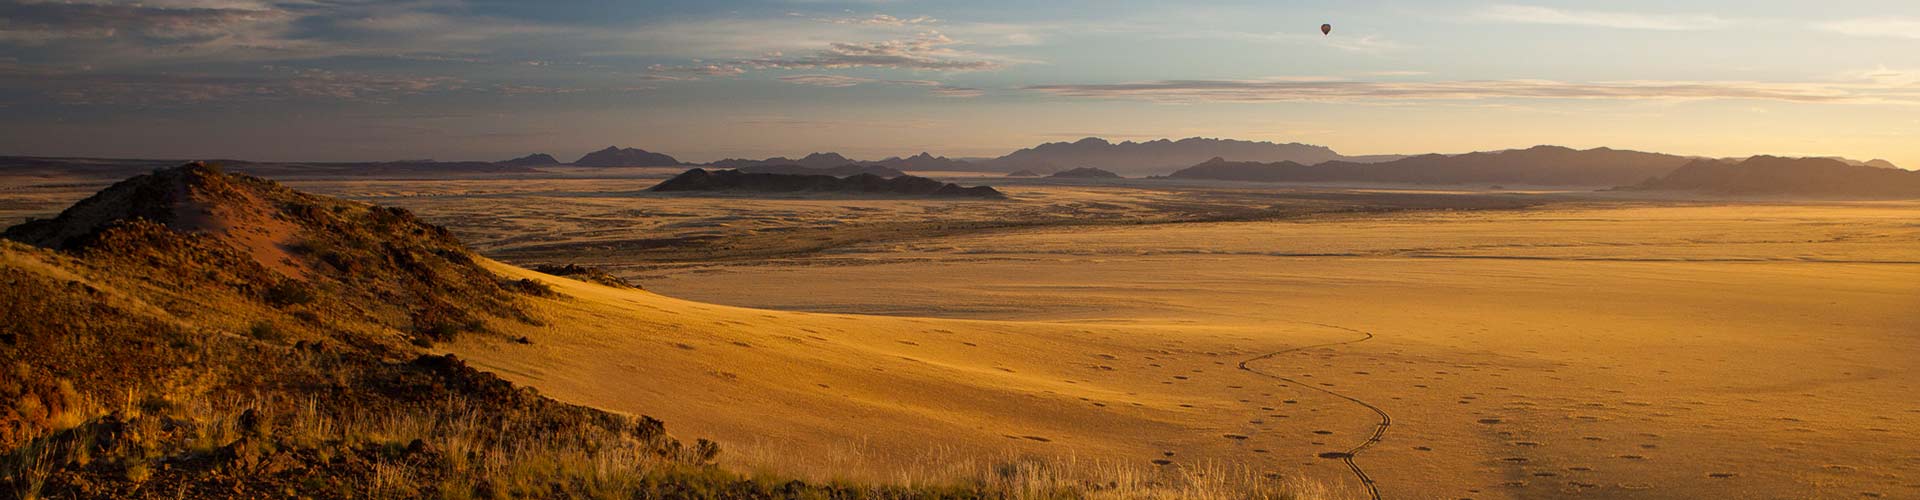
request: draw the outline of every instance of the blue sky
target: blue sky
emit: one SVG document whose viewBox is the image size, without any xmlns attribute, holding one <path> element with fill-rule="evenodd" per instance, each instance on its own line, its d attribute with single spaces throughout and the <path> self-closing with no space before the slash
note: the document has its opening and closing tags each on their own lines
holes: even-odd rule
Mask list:
<svg viewBox="0 0 1920 500">
<path fill-rule="evenodd" d="M 1350 154 L 1487 150 L 1535 145 L 1606 146 L 1717 156 L 1761 153 L 1886 158 L 1911 168 L 1920 162 L 1920 3 L 1888 1 L 1601 2 L 1539 1 L 1090 2 L 562 1 L 151 0 L 145 2 L 0 0 L 0 154 L 345 160 L 419 158 L 500 159 L 538 151 L 571 158 L 606 145 L 636 146 L 694 160 L 832 151 L 868 158 L 926 152 L 957 156 L 991 156 L 1036 143 L 1093 136 L 1121 139 L 1202 136 L 1324 144 Z M 1336 26 L 1330 37 L 1317 33 L 1322 22 Z"/>
</svg>

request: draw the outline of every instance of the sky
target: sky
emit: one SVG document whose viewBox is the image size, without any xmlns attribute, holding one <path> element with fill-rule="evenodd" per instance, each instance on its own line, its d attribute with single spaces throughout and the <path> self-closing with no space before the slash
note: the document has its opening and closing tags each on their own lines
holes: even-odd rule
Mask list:
<svg viewBox="0 0 1920 500">
<path fill-rule="evenodd" d="M 0 0 L 0 155 L 335 161 L 416 159 L 497 160 L 543 151 L 566 161 L 610 145 L 642 148 L 694 161 L 834 151 L 866 160 L 921 152 L 960 157 L 996 156 L 1034 144 L 1096 136 L 1118 141 L 1200 136 L 1317 144 L 1348 154 L 1463 152 L 1549 144 L 1730 157 L 1758 154 L 1884 158 L 1911 169 L 1920 163 L 1920 3 L 1909 0 L 1742 1 L 1129 1 L 892 1 L 318 0 Z"/>
</svg>

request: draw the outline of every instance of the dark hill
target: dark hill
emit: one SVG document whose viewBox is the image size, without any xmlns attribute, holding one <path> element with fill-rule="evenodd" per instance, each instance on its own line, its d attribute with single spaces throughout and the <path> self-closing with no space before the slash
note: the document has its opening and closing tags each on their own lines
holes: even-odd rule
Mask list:
<svg viewBox="0 0 1920 500">
<path fill-rule="evenodd" d="M 756 173 L 802 175 L 824 175 L 838 177 L 866 174 L 889 178 L 907 175 L 903 172 L 886 166 L 849 164 L 835 167 L 810 167 L 790 164 L 788 165 L 766 165 L 742 167 L 734 169 L 744 173 Z"/>
<path fill-rule="evenodd" d="M 1822 158 L 1786 158 L 1767 156 L 1757 156 L 1737 163 L 1711 160 L 1694 161 L 1663 177 L 1638 184 L 1627 189 L 1695 192 L 1712 194 L 1801 196 L 1827 198 L 1889 199 L 1920 199 L 1920 173 L 1865 165 L 1853 165 L 1837 160 Z"/>
<path fill-rule="evenodd" d="M 1309 166 L 1293 162 L 1260 163 L 1227 161 L 1217 158 L 1168 175 L 1173 178 L 1279 182 L 1363 182 L 1429 184 L 1507 184 L 1595 186 L 1628 184 L 1663 175 L 1688 162 L 1687 157 L 1600 148 L 1583 151 L 1554 146 L 1539 146 L 1527 149 L 1448 155 L 1431 154 L 1378 163 L 1358 163 L 1334 161 Z"/>
<path fill-rule="evenodd" d="M 723 192 L 864 194 L 999 199 L 1005 196 L 989 186 L 964 187 L 920 177 L 905 175 L 889 179 L 869 174 L 860 174 L 842 178 L 825 175 L 801 175 L 740 172 L 736 170 L 710 171 L 696 168 L 664 181 L 649 190 L 657 192 Z"/>
<path fill-rule="evenodd" d="M 1216 157 L 1205 162 L 1168 174 L 1170 178 L 1269 182 L 1286 181 L 1317 181 L 1319 169 L 1289 161 L 1270 163 L 1246 162 L 1233 162 Z"/>
<path fill-rule="evenodd" d="M 621 148 L 610 145 L 608 148 L 590 153 L 573 162 L 574 165 L 597 167 L 642 166 L 667 166 L 680 165 L 679 161 L 668 155 L 650 152 L 635 148 Z"/>
<path fill-rule="evenodd" d="M 503 161 L 497 163 L 502 165 L 515 166 L 536 166 L 559 165 L 560 163 L 553 156 L 543 153 L 536 153 L 525 156 Z"/>
<path fill-rule="evenodd" d="M 1050 178 L 1100 179 L 1117 179 L 1122 178 L 1120 175 L 1103 169 L 1090 167 L 1082 167 L 1053 173 Z"/>
<path fill-rule="evenodd" d="M 165 279 L 184 287 L 230 287 L 265 297 L 277 286 L 334 290 L 337 306 L 361 312 L 351 319 L 433 340 L 442 340 L 462 331 L 477 330 L 481 321 L 475 310 L 515 317 L 508 288 L 477 264 L 474 257 L 447 230 L 420 222 L 405 210 L 378 207 L 301 193 L 264 179 L 226 172 L 198 162 L 127 179 L 75 204 L 52 219 L 32 221 L 5 230 L 4 238 L 38 246 L 125 261 L 167 261 L 185 258 L 216 264 L 208 274 Z"/>
</svg>

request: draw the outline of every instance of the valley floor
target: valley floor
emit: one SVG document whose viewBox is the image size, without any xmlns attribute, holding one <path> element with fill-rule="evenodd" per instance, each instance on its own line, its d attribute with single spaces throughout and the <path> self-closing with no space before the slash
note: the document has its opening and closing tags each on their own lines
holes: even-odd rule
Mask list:
<svg viewBox="0 0 1920 500">
<path fill-rule="evenodd" d="M 847 379 L 811 380 L 786 360 L 715 356 L 713 366 L 768 370 L 713 385 L 789 382 L 801 396 L 766 398 L 761 390 L 702 392 L 716 401 L 675 420 L 728 439 L 763 435 L 814 454 L 861 442 L 865 454 L 901 457 L 936 448 L 952 454 L 1045 453 L 1141 463 L 1171 455 L 1184 463 L 1222 462 L 1305 477 L 1334 487 L 1337 496 L 1361 496 L 1360 484 L 1342 462 L 1319 457 L 1363 443 L 1379 420 L 1365 405 L 1236 369 L 1239 363 L 1363 401 L 1392 416 L 1385 438 L 1355 458 L 1387 498 L 1534 498 L 1578 495 L 1625 498 L 1920 496 L 1920 420 L 1915 335 L 1920 334 L 1920 207 L 1909 205 L 1652 205 L 1571 203 L 1518 211 L 1420 212 L 1268 222 L 1205 223 L 1116 228 L 1048 228 L 863 246 L 774 263 L 704 265 L 636 274 L 656 292 L 702 302 L 826 314 L 725 331 L 786 331 L 849 314 L 888 314 L 840 327 L 878 351 L 844 367 Z M 583 387 L 600 404 L 641 408 L 671 404 L 679 394 L 641 395 Z M 695 413 L 730 413 L 776 428 L 701 420 Z M 1371 340 L 1259 358 L 1264 353 L 1360 337 Z"/>
<path fill-rule="evenodd" d="M 1920 203 L 1713 203 L 1619 199 L 1595 194 L 1414 192 L 1389 190 L 1015 186 L 1009 202 L 716 198 L 640 195 L 647 181 L 552 180 L 421 182 L 311 181 L 294 186 L 412 209 L 495 259 L 496 272 L 551 281 L 566 299 L 541 303 L 542 325 L 499 325 L 530 344 L 472 339 L 445 346 L 464 359 L 562 401 L 663 418 L 676 436 L 716 439 L 729 466 L 812 477 L 907 482 L 954 477 L 954 469 L 1021 460 L 1144 476 L 1189 473 L 1254 477 L 1275 474 L 1333 498 L 1366 498 L 1366 487 L 1343 459 L 1390 420 L 1379 440 L 1352 458 L 1384 498 L 1839 498 L 1920 496 L 1920 341 Z M 643 292 L 554 279 L 512 266 L 570 262 L 605 267 L 648 288 Z M 35 216 L 33 204 L 5 213 Z"/>
</svg>

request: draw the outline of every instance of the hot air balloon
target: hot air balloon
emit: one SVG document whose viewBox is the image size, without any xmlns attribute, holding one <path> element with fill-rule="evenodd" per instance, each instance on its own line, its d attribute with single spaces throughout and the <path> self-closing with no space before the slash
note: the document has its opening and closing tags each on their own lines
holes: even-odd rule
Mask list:
<svg viewBox="0 0 1920 500">
<path fill-rule="evenodd" d="M 1322 24 L 1320 29 L 1324 35 L 1329 35 L 1332 28 L 1331 24 Z"/>
</svg>

